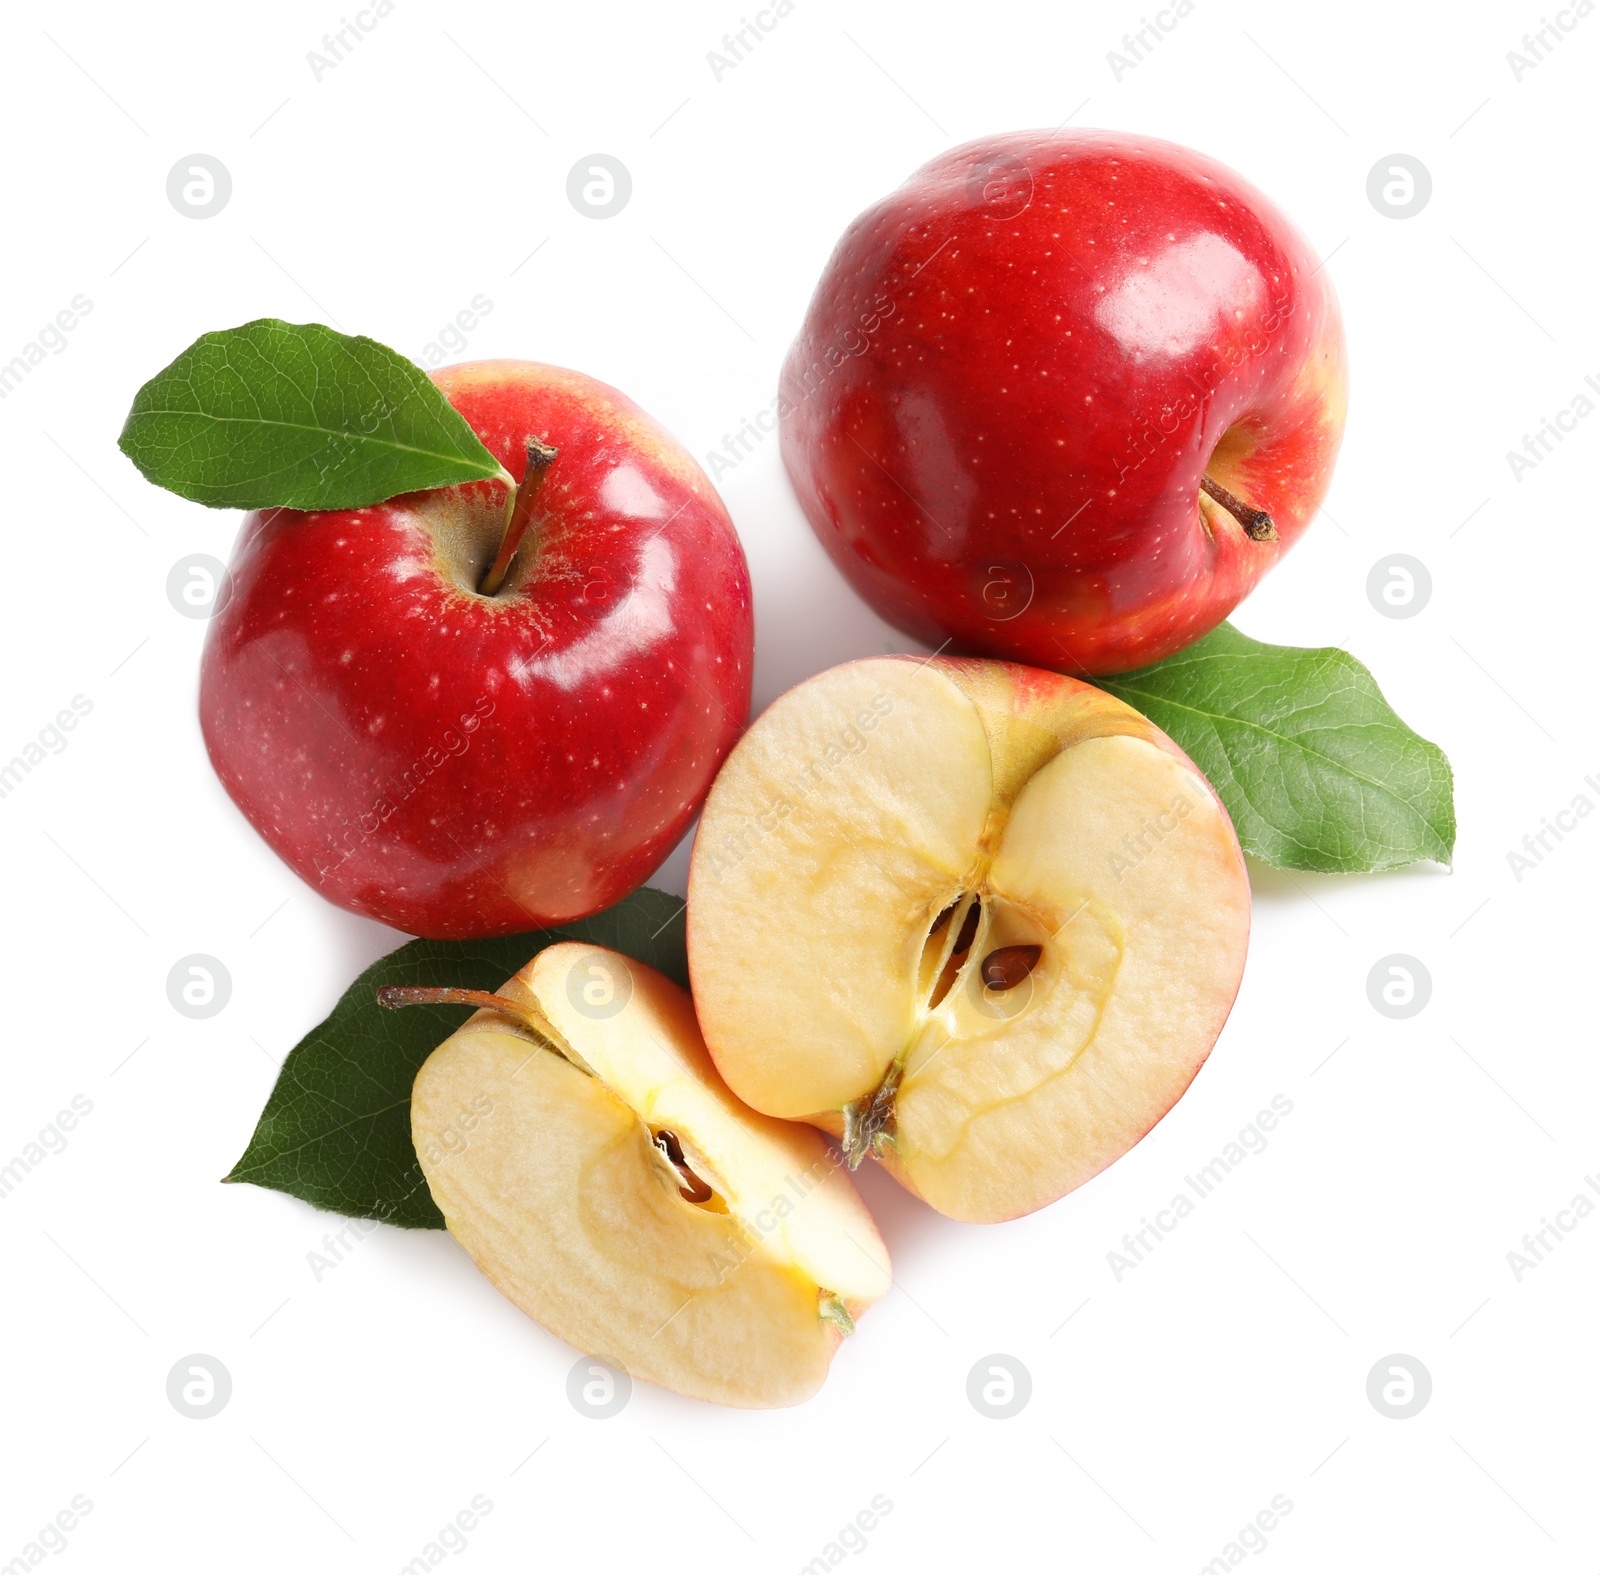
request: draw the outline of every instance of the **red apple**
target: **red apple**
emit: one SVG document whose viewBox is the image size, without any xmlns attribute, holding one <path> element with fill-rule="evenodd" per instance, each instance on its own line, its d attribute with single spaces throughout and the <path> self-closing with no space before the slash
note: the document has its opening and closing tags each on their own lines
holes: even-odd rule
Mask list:
<svg viewBox="0 0 1600 1575">
<path fill-rule="evenodd" d="M 1263 195 L 1218 162 L 1170 143 L 1107 132 L 1020 133 L 973 142 L 935 159 L 851 225 L 830 259 L 783 372 L 779 404 L 784 458 L 806 515 L 843 574 L 882 616 L 916 638 L 1087 674 L 1120 672 L 1173 654 L 1218 624 L 1301 534 L 1324 498 L 1344 425 L 1346 372 L 1342 328 L 1332 288 L 1304 239 Z"/>
<path fill-rule="evenodd" d="M 507 518 L 506 487 L 491 481 L 402 496 L 373 507 L 343 511 L 266 510 L 246 518 L 231 565 L 231 594 L 209 629 L 199 694 L 202 728 L 214 767 L 236 804 L 280 856 L 333 903 L 418 935 L 458 939 L 517 932 L 593 914 L 642 882 L 682 835 L 749 714 L 754 634 L 748 569 L 729 515 L 701 469 L 675 441 L 618 391 L 576 372 L 530 362 L 488 361 L 441 369 L 434 380 L 519 486 L 517 518 L 527 529 L 498 585 Z"/>
</svg>

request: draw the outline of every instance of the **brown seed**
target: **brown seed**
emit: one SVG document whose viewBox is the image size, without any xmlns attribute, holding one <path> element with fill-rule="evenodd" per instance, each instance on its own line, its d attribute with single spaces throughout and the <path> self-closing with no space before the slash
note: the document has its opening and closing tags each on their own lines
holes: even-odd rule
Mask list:
<svg viewBox="0 0 1600 1575">
<path fill-rule="evenodd" d="M 1018 944 L 1000 948 L 990 953 L 982 963 L 983 985 L 992 990 L 1010 990 L 1024 981 L 1036 966 L 1042 954 L 1042 946 L 1037 944 Z"/>
<path fill-rule="evenodd" d="M 960 957 L 969 950 L 975 937 L 981 914 L 981 902 L 973 901 L 968 909 L 953 947 L 952 957 Z"/>
<path fill-rule="evenodd" d="M 679 1139 L 671 1130 L 663 1129 L 654 1135 L 654 1141 L 679 1173 L 681 1194 L 686 1200 L 696 1203 L 703 1203 L 710 1200 L 714 1195 L 713 1189 L 694 1173 L 685 1160 Z"/>
</svg>

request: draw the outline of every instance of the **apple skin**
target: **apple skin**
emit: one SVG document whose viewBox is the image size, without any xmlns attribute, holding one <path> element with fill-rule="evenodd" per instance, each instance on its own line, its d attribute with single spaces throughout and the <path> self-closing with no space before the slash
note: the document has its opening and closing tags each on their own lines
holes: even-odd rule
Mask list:
<svg viewBox="0 0 1600 1575">
<path fill-rule="evenodd" d="M 413 494 L 350 511 L 264 510 L 245 519 L 232 561 L 230 597 L 211 623 L 202 666 L 199 715 L 211 761 L 230 796 L 275 851 L 328 901 L 410 933 L 434 938 L 482 938 L 571 921 L 609 906 L 643 881 L 683 834 L 749 714 L 754 631 L 748 570 L 733 524 L 709 480 L 677 442 L 616 390 L 578 373 L 527 361 L 485 361 L 441 369 L 433 378 L 498 460 L 520 482 L 530 436 L 558 449 L 537 496 L 531 525 L 498 596 L 475 592 L 499 545 L 507 488 L 492 481 Z"/>
<path fill-rule="evenodd" d="M 1087 675 L 1123 672 L 1175 653 L 1219 624 L 1304 531 L 1325 495 L 1344 426 L 1346 374 L 1342 326 L 1331 285 L 1305 240 L 1263 195 L 1218 162 L 1173 144 L 1116 132 L 1025 132 L 972 142 L 934 159 L 850 226 L 827 265 L 780 380 L 781 451 L 804 511 L 838 568 L 880 615 L 916 639 Z M 1279 540 L 1257 541 L 1198 488 L 1203 474 L 1274 519 Z"/>
</svg>

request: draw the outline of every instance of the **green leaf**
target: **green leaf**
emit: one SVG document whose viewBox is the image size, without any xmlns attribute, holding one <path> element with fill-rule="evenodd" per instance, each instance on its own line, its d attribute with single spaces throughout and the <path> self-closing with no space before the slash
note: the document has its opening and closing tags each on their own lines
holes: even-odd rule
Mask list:
<svg viewBox="0 0 1600 1575">
<path fill-rule="evenodd" d="M 545 947 L 563 939 L 606 946 L 654 967 L 687 988 L 684 906 L 680 898 L 642 887 L 618 904 L 584 921 L 527 934 L 472 942 L 413 940 L 366 969 L 344 994 L 330 1015 L 289 1053 L 245 1153 L 224 1180 L 275 1188 L 330 1211 L 412 1227 L 442 1228 L 444 1223 L 424 1180 L 410 1137 L 410 1101 L 413 1079 L 428 1055 L 470 1015 L 470 1008 L 419 1006 L 391 1012 L 376 1005 L 376 991 L 383 985 L 455 986 L 495 991 Z"/>
<path fill-rule="evenodd" d="M 150 482 L 214 508 L 351 508 L 376 504 L 401 493 L 487 479 L 513 480 L 421 368 L 371 338 L 346 336 L 319 324 L 298 325 L 262 318 L 237 328 L 205 334 L 139 390 L 118 442 L 122 450 Z"/>
<path fill-rule="evenodd" d="M 1455 836 L 1451 767 L 1442 751 L 1407 727 L 1389 707 L 1368 669 L 1343 650 L 1278 647 L 1254 640 L 1225 623 L 1184 651 L 1152 667 L 1095 681 L 1167 731 L 1205 773 L 1229 810 L 1244 850 L 1280 868 L 1328 872 L 1380 871 L 1424 860 L 1450 864 Z"/>
</svg>

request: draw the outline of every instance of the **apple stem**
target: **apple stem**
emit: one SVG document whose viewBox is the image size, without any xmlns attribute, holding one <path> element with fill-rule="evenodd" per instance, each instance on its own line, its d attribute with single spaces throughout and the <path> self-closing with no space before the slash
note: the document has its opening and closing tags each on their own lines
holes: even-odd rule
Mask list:
<svg viewBox="0 0 1600 1575">
<path fill-rule="evenodd" d="M 523 478 L 516 488 L 510 504 L 500 547 L 493 564 L 478 589 L 481 595 L 491 597 L 498 594 L 529 523 L 534 503 L 546 473 L 559 451 L 530 436 L 526 442 L 526 466 Z"/>
<path fill-rule="evenodd" d="M 880 1085 L 871 1095 L 844 1107 L 844 1126 L 842 1144 L 848 1167 L 852 1172 L 858 1169 L 863 1160 L 885 1140 L 893 1123 L 895 1100 L 903 1073 L 903 1063 L 897 1061 L 889 1069 Z"/>
<path fill-rule="evenodd" d="M 1250 506 L 1208 476 L 1202 476 L 1200 483 L 1200 490 L 1229 513 L 1240 525 L 1251 540 L 1261 542 L 1278 540 L 1279 536 L 1272 518 L 1267 511 Z"/>
<path fill-rule="evenodd" d="M 819 1289 L 818 1296 L 819 1319 L 833 1323 L 839 1330 L 841 1337 L 847 1337 L 855 1333 L 855 1324 L 843 1299 L 835 1293 Z"/>
<path fill-rule="evenodd" d="M 385 986 L 377 990 L 377 1002 L 388 1010 L 417 1005 L 462 1005 L 497 1011 L 524 1021 L 528 1020 L 528 1010 L 515 1001 L 491 992 L 455 987 L 419 987 Z"/>
</svg>

